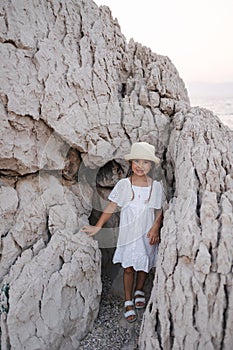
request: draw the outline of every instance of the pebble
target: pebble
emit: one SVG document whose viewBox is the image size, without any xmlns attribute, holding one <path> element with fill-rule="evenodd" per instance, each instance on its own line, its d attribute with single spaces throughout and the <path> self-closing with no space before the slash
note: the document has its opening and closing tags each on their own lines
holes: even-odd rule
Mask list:
<svg viewBox="0 0 233 350">
<path fill-rule="evenodd" d="M 124 301 L 120 297 L 114 296 L 109 293 L 111 286 L 111 280 L 106 277 L 102 277 L 103 288 L 99 312 L 98 316 L 94 324 L 93 330 L 80 342 L 80 346 L 78 350 L 127 350 L 132 350 L 137 349 L 137 345 L 140 329 L 143 311 L 139 309 L 137 322 L 130 323 L 126 321 L 123 315 L 124 309 Z"/>
</svg>

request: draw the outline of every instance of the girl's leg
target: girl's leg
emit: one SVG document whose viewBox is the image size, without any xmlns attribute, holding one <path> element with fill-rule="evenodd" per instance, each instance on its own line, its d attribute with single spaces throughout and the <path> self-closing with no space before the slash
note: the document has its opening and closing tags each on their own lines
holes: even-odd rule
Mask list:
<svg viewBox="0 0 233 350">
<path fill-rule="evenodd" d="M 128 267 L 124 269 L 123 281 L 124 283 L 125 301 L 131 301 L 132 299 L 133 288 L 134 282 L 134 271 L 133 267 Z M 130 322 L 136 320 L 136 315 L 134 311 L 134 314 L 127 317 L 127 320 Z M 134 310 L 133 303 L 132 306 L 127 306 L 125 310 L 127 311 Z"/>
<path fill-rule="evenodd" d="M 134 280 L 134 271 L 133 267 L 128 267 L 124 269 L 124 273 L 123 280 L 124 284 L 125 300 L 132 300 L 132 296 Z"/>
<path fill-rule="evenodd" d="M 147 274 L 146 272 L 142 271 L 138 271 L 137 273 L 136 282 L 136 286 L 135 290 L 139 290 L 142 291 L 144 287 L 145 282 Z"/>
<path fill-rule="evenodd" d="M 144 286 L 147 275 L 147 273 L 143 271 L 138 271 L 137 274 L 136 280 L 136 284 L 135 291 L 143 291 Z M 139 301 L 136 303 L 136 307 L 140 308 L 145 306 L 145 301 Z M 135 298 L 143 298 L 145 297 L 136 293 Z"/>
</svg>

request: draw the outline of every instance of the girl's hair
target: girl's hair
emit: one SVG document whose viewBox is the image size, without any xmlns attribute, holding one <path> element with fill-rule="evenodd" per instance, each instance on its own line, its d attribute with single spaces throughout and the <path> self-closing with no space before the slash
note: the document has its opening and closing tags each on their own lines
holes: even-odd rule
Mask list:
<svg viewBox="0 0 233 350">
<path fill-rule="evenodd" d="M 125 177 L 130 179 L 132 195 L 131 201 L 135 198 L 134 189 L 133 191 L 132 177 L 133 173 L 132 168 L 132 162 L 131 160 L 129 161 L 130 165 L 126 175 L 127 176 Z M 149 195 L 145 202 L 146 203 L 148 203 L 151 197 L 153 186 L 153 177 L 152 179 L 152 183 L 150 187 L 150 190 Z M 149 173 L 152 172 L 154 165 L 151 161 L 152 165 L 152 168 Z"/>
</svg>

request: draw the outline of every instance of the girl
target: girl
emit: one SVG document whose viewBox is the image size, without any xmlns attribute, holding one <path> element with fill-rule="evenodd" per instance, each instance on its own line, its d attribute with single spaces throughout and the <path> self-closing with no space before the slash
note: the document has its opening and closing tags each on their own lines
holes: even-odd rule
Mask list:
<svg viewBox="0 0 233 350">
<path fill-rule="evenodd" d="M 125 298 L 125 311 L 124 315 L 128 322 L 132 322 L 136 320 L 136 313 L 134 308 L 145 308 L 145 296 L 143 289 L 147 273 L 154 267 L 157 254 L 157 247 L 159 240 L 159 231 L 162 219 L 162 202 L 163 192 L 162 185 L 157 181 L 153 181 L 149 174 L 154 164 L 158 164 L 161 161 L 155 155 L 155 147 L 145 142 L 137 142 L 132 145 L 130 154 L 125 155 L 125 159 L 130 162 L 130 176 L 119 181 L 112 190 L 108 198 L 110 201 L 101 215 L 95 226 L 85 226 L 80 230 L 87 233 L 91 236 L 94 236 L 110 218 L 117 206 L 121 206 L 119 234 L 117 246 L 113 259 L 113 263 L 120 263 L 124 269 L 124 273 L 123 277 Z M 135 273 L 136 271 L 136 282 L 133 302 L 133 290 Z"/>
</svg>

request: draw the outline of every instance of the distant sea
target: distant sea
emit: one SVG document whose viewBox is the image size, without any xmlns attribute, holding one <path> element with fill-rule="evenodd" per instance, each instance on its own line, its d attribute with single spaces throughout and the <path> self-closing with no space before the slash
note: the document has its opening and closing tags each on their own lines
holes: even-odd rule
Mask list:
<svg viewBox="0 0 233 350">
<path fill-rule="evenodd" d="M 233 97 L 205 97 L 201 96 L 203 97 L 194 97 L 190 98 L 191 102 L 191 106 L 197 106 L 205 108 L 211 110 L 214 114 L 218 116 L 221 121 L 230 128 L 233 129 Z"/>
</svg>

